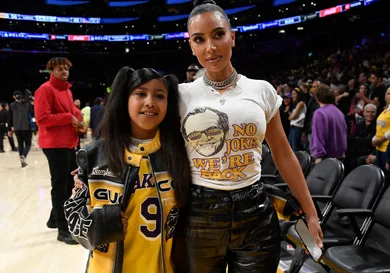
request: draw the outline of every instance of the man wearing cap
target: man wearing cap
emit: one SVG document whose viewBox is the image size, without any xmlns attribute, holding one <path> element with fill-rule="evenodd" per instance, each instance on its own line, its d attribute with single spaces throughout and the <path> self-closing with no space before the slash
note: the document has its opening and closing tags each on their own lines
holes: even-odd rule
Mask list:
<svg viewBox="0 0 390 273">
<path fill-rule="evenodd" d="M 32 133 L 30 123 L 29 115 L 32 115 L 32 107 L 27 99 L 28 95 L 28 92 L 24 92 L 24 95 L 21 90 L 17 90 L 13 92 L 14 102 L 10 104 L 9 108 L 8 123 L 8 133 L 9 137 L 12 137 L 12 134 L 15 133 L 17 140 L 18 144 L 18 148 L 22 169 L 28 165 L 26 159 L 31 147 Z"/>
<path fill-rule="evenodd" d="M 188 68 L 187 67 L 186 80 L 184 83 L 188 83 L 193 82 L 196 78 L 195 79 L 196 75 L 196 74 L 199 70 L 200 69 L 198 65 L 196 64 L 190 64 Z"/>
</svg>

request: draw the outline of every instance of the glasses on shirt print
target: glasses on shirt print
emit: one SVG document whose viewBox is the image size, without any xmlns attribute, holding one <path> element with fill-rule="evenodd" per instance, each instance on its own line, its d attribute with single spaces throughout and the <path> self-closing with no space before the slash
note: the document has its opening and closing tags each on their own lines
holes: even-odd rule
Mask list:
<svg viewBox="0 0 390 273">
<path fill-rule="evenodd" d="M 193 132 L 188 135 L 188 139 L 192 140 L 190 141 L 195 141 L 201 138 L 203 134 L 208 137 L 213 137 L 218 135 L 222 133 L 224 131 L 220 128 L 216 127 L 212 127 L 207 129 L 206 130 Z"/>
<path fill-rule="evenodd" d="M 182 126 L 183 135 L 200 155 L 205 156 L 211 156 L 216 154 L 222 150 L 229 128 L 229 122 L 228 117 L 226 114 L 214 109 L 206 107 L 201 108 L 197 108 L 188 114 L 184 120 Z"/>
</svg>

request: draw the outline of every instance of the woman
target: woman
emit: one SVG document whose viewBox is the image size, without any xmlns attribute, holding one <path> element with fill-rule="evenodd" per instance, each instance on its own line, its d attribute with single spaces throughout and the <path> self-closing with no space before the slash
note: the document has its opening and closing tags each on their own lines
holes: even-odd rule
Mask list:
<svg viewBox="0 0 390 273">
<path fill-rule="evenodd" d="M 303 130 L 307 109 L 306 105 L 303 100 L 303 95 L 297 87 L 292 93 L 293 109 L 289 117 L 290 123 L 290 132 L 288 140 L 291 147 L 294 151 L 300 151 L 300 143 L 302 136 Z"/>
<path fill-rule="evenodd" d="M 382 113 L 378 116 L 377 121 L 376 134 L 371 143 L 376 147 L 376 165 L 384 171 L 386 170 L 386 163 L 389 159 L 386 152 L 389 144 L 390 134 L 390 88 L 388 88 L 385 94 L 386 107 Z"/>
<path fill-rule="evenodd" d="M 363 97 L 367 96 L 367 86 L 363 83 L 360 87 L 359 92 L 357 92 L 353 99 L 352 98 L 350 109 L 348 114 L 347 115 L 348 120 L 351 124 L 351 129 L 350 134 L 354 136 L 356 128 L 356 124 L 357 124 L 363 121 L 363 114 L 366 103 L 363 98 Z"/>
<path fill-rule="evenodd" d="M 65 212 L 69 230 L 76 241 L 91 251 L 86 272 L 91 273 L 144 273 L 171 273 L 179 271 L 177 267 L 181 262 L 176 258 L 184 259 L 180 246 L 177 242 L 179 229 L 178 220 L 180 211 L 187 203 L 190 181 L 190 171 L 184 143 L 179 130 L 180 122 L 178 111 L 178 81 L 173 75 L 161 76 L 156 70 L 144 68 L 135 71 L 128 67 L 124 67 L 118 73 L 114 81 L 101 124 L 101 139 L 83 148 L 77 155 L 79 167 L 79 176 L 83 181 L 81 187 L 74 191 L 72 198 L 65 203 Z"/>
<path fill-rule="evenodd" d="M 192 181 L 187 232 L 187 241 L 192 272 L 203 273 L 225 272 L 227 264 L 230 272 L 276 272 L 280 253 L 280 232 L 278 219 L 271 202 L 259 180 L 261 175 L 261 144 L 265 138 L 271 149 L 276 165 L 306 213 L 309 228 L 319 246 L 321 245 L 322 234 L 317 215 L 299 164 L 286 139 L 280 119 L 279 109 L 282 100 L 269 82 L 249 79 L 237 73 L 231 63 L 232 49 L 235 45 L 235 34 L 223 9 L 216 5 L 214 1 L 195 1 L 195 6 L 188 19 L 189 42 L 193 53 L 206 71 L 205 75 L 192 83 L 181 84 L 179 88 L 181 98 L 180 111 L 182 123 L 182 133 L 185 140 L 192 171 Z"/>
<path fill-rule="evenodd" d="M 279 109 L 280 111 L 281 120 L 284 131 L 286 135 L 286 137 L 288 137 L 290 132 L 290 124 L 289 117 L 292 111 L 291 102 L 291 95 L 290 93 L 286 93 L 282 95 L 283 101 L 283 103 Z"/>
</svg>

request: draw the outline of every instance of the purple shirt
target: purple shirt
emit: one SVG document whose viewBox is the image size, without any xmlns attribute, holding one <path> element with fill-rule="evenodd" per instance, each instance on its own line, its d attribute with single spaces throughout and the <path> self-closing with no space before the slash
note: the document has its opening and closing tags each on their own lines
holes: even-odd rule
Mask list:
<svg viewBox="0 0 390 273">
<path fill-rule="evenodd" d="M 344 155 L 347 150 L 347 127 L 345 118 L 341 111 L 333 104 L 328 104 L 316 110 L 314 113 L 312 121 L 312 130 L 311 147 L 312 155 L 316 158 L 337 158 L 344 157 Z"/>
</svg>

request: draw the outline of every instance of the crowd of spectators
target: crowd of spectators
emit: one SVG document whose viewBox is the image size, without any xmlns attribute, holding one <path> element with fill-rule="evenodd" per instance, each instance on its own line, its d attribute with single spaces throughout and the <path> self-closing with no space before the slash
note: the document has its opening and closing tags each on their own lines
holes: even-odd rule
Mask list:
<svg viewBox="0 0 390 273">
<path fill-rule="evenodd" d="M 389 109 L 390 101 L 390 47 L 387 41 L 382 39 L 380 43 L 364 38 L 358 43 L 354 43 L 350 48 L 337 50 L 322 60 L 317 60 L 296 70 L 283 71 L 273 78 L 272 83 L 283 100 L 280 112 L 283 126 L 291 146 L 295 151 L 302 150 L 308 151 L 317 162 L 328 157 L 336 157 L 343 161 L 348 172 L 357 166 L 364 164 L 375 164 L 386 172 L 390 158 L 387 154 L 387 149 L 390 137 L 390 113 Z"/>
</svg>

